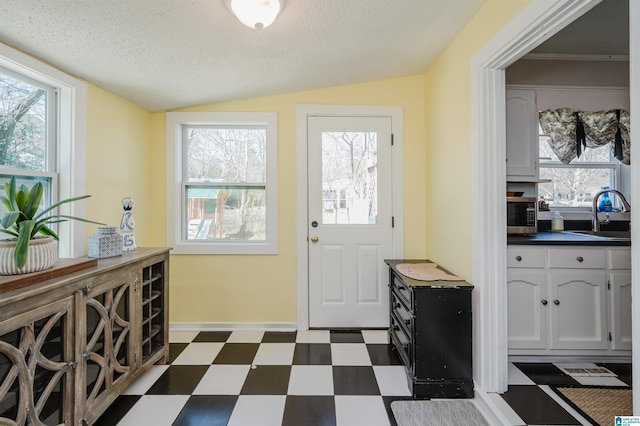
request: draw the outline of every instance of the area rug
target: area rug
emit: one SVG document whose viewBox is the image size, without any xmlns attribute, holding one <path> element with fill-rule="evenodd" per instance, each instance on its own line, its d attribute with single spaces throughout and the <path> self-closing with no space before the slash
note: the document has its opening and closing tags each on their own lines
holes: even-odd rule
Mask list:
<svg viewBox="0 0 640 426">
<path fill-rule="evenodd" d="M 469 426 L 490 426 L 480 412 L 472 402 L 464 400 L 447 401 L 409 400 L 400 400 L 391 403 L 391 408 L 397 422 L 398 426 L 458 426 L 462 425 Z"/>
<path fill-rule="evenodd" d="M 578 388 L 552 387 L 562 398 L 579 411 L 589 420 L 596 425 L 613 425 L 615 416 L 633 416 L 632 403 L 632 390 L 630 389 L 588 387 Z"/>
</svg>

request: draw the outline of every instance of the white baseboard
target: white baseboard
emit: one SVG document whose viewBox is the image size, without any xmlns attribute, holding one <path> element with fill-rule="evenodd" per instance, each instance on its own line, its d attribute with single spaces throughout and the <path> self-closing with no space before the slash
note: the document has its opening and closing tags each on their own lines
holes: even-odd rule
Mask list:
<svg viewBox="0 0 640 426">
<path fill-rule="evenodd" d="M 503 425 L 501 426 L 523 425 L 524 423 L 520 418 L 500 395 L 496 393 L 488 393 L 476 387 L 474 403 L 490 425 Z"/>
<path fill-rule="evenodd" d="M 171 322 L 169 325 L 169 331 L 233 331 L 237 330 L 254 331 L 297 331 L 297 323 L 231 323 L 213 323 Z"/>
</svg>

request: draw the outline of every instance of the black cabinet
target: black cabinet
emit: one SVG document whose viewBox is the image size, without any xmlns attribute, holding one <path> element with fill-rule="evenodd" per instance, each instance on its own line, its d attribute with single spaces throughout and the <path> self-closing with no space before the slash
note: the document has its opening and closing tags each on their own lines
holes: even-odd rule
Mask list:
<svg viewBox="0 0 640 426">
<path fill-rule="evenodd" d="M 389 267 L 390 310 L 391 316 L 389 332 L 392 345 L 397 351 L 405 367 L 410 387 L 415 398 L 473 398 L 472 349 L 472 322 L 471 301 L 472 285 L 463 281 L 420 281 L 409 278 L 398 272 L 396 265 L 403 263 L 428 263 L 428 260 L 385 260 Z"/>
</svg>

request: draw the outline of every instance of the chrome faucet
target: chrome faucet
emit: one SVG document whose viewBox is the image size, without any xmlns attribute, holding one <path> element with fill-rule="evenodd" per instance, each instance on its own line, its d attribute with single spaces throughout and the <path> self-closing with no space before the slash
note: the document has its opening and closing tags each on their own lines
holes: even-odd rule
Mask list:
<svg viewBox="0 0 640 426">
<path fill-rule="evenodd" d="M 608 214 L 606 220 L 602 222 L 598 219 L 597 202 L 600 196 L 605 193 L 613 193 L 617 194 L 620 198 L 625 212 L 630 212 L 631 208 L 630 205 L 624 196 L 620 191 L 613 189 L 605 189 L 600 191 L 594 196 L 593 201 L 593 208 L 592 212 L 593 216 L 592 220 L 593 224 L 593 232 L 600 232 L 600 223 L 608 223 L 609 219 Z"/>
</svg>

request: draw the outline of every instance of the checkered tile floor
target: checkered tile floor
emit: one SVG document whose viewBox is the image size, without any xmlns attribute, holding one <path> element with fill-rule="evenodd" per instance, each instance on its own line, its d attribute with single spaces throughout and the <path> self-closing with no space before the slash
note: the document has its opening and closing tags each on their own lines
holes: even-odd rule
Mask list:
<svg viewBox="0 0 640 426">
<path fill-rule="evenodd" d="M 387 331 L 381 330 L 340 331 L 322 331 L 301 332 L 170 332 L 170 365 L 154 365 L 122 394 L 95 424 L 102 426 L 110 425 L 137 426 L 147 425 L 232 426 L 292 425 L 298 426 L 321 425 L 343 425 L 396 426 L 390 406 L 392 400 L 411 399 L 403 365 L 388 343 Z M 497 395 L 504 416 L 514 425 L 568 425 L 589 424 L 550 390 L 550 386 L 604 386 L 625 387 L 631 385 L 631 364 L 581 364 L 511 363 L 509 367 L 509 390 L 502 395 Z M 604 366 L 611 374 L 599 368 Z"/>
<path fill-rule="evenodd" d="M 499 397 L 508 405 L 503 407 L 503 413 L 513 425 L 588 425 L 593 424 L 577 412 L 553 391 L 550 387 L 604 387 L 627 388 L 631 387 L 632 380 L 631 363 L 510 363 L 509 368 L 509 382 L 508 391 Z"/>
<path fill-rule="evenodd" d="M 322 330 L 303 332 L 263 332 L 245 331 L 223 332 L 170 332 L 171 364 L 154 366 L 129 387 L 99 419 L 97 425 L 208 425 L 298 425 L 396 425 L 389 405 L 394 400 L 411 398 L 404 369 L 388 342 L 387 331 L 381 330 L 347 332 Z"/>
</svg>

